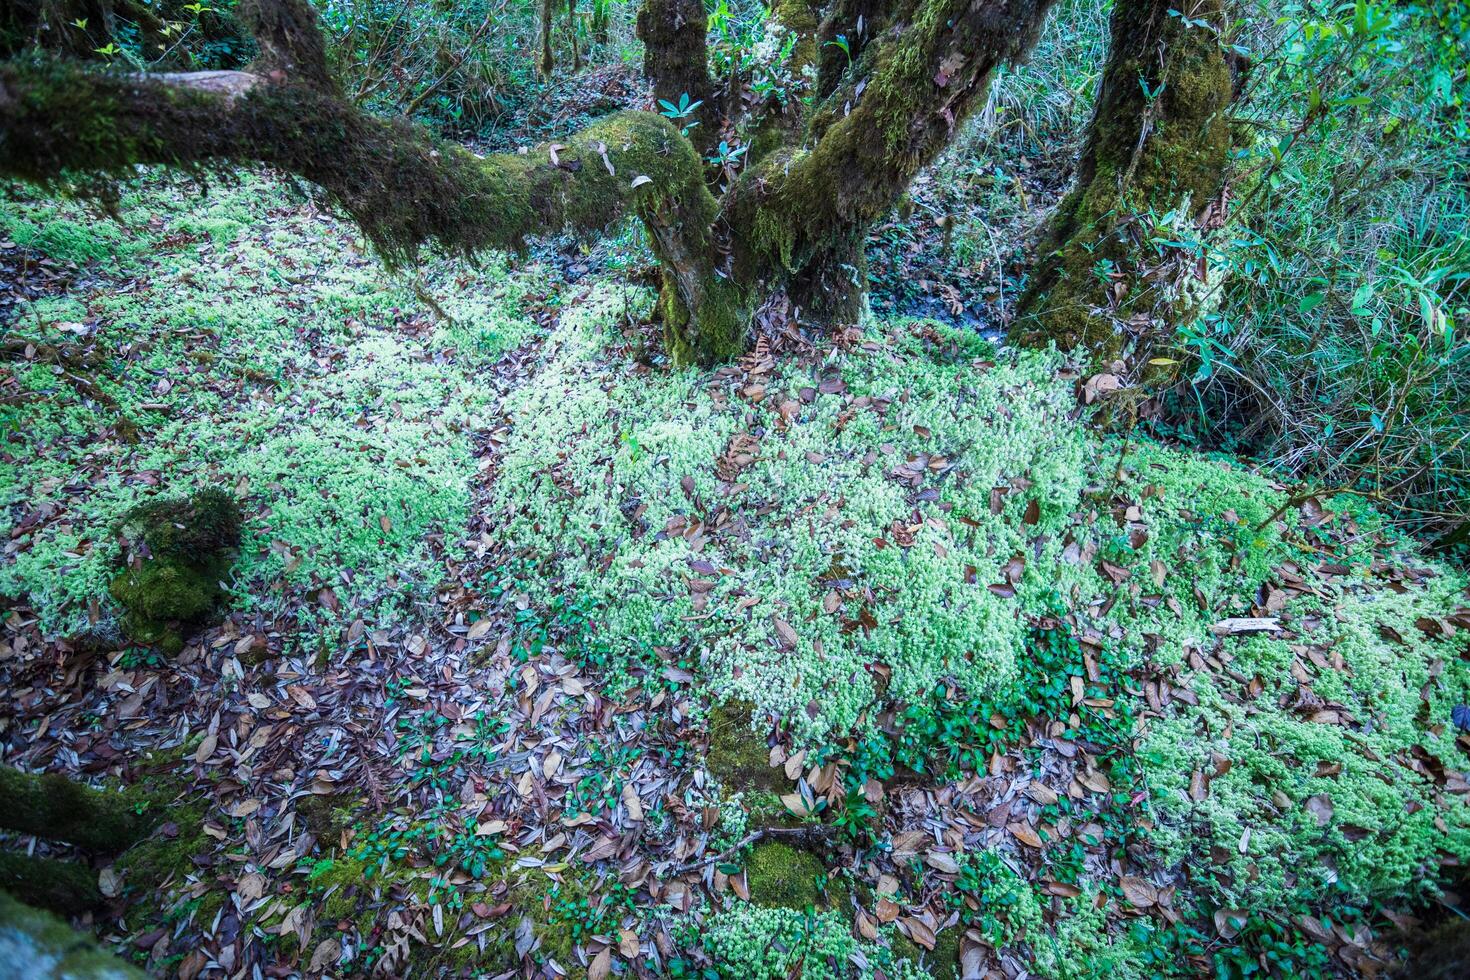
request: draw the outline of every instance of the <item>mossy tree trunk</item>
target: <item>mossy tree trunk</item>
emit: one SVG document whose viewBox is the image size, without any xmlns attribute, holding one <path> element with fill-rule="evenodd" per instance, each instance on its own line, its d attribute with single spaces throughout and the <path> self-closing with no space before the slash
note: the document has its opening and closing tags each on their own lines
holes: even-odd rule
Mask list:
<svg viewBox="0 0 1470 980">
<path fill-rule="evenodd" d="M 81 864 L 0 851 L 0 889 L 32 906 L 69 916 L 77 915 L 103 904 L 95 872 Z"/>
<path fill-rule="evenodd" d="M 1019 308 L 1014 334 L 1030 345 L 1054 341 L 1063 349 L 1081 345 L 1104 358 L 1118 354 L 1131 339 L 1177 323 L 1189 306 L 1188 280 L 1196 269 L 1182 254 L 1159 254 L 1149 245 L 1160 222 L 1170 215 L 1191 225 L 1221 196 L 1230 148 L 1228 110 L 1234 84 L 1220 35 L 1227 22 L 1224 0 L 1196 0 L 1181 17 L 1175 0 L 1116 0 L 1111 22 L 1111 47 L 1084 150 L 1078 162 L 1075 186 L 1060 204 L 1043 236 L 1035 268 Z"/>
<path fill-rule="evenodd" d="M 538 25 L 539 49 L 537 64 L 538 73 L 544 79 L 548 79 L 552 76 L 555 66 L 555 60 L 552 45 L 552 37 L 555 13 L 555 0 L 541 0 Z"/>
<path fill-rule="evenodd" d="M 149 834 L 153 821 L 135 810 L 137 798 L 129 794 L 98 790 L 55 773 L 37 775 L 6 766 L 0 766 L 0 827 L 19 833 L 65 842 L 101 854 L 117 854 Z"/>
<path fill-rule="evenodd" d="M 138 163 L 200 169 L 257 161 L 305 177 L 357 222 L 388 262 L 409 261 L 425 242 L 459 253 L 519 246 L 532 234 L 598 230 L 629 213 L 644 222 L 663 270 L 661 308 L 675 359 L 707 363 L 739 354 L 758 306 L 775 296 L 787 294 L 809 324 L 841 324 L 857 319 L 867 286 L 861 247 L 869 228 L 892 209 L 918 170 L 935 159 L 985 93 L 996 67 L 1023 57 L 1034 42 L 1052 0 L 834 0 L 825 7 L 803 0 L 778 3 L 774 19 L 797 36 L 799 57 L 814 65 L 821 37 L 843 35 L 854 58 L 816 65 L 821 86 L 810 96 L 743 108 L 745 101 L 713 98 L 703 0 L 646 0 L 637 20 L 648 73 L 657 98 L 701 105 L 675 123 L 652 113 L 626 112 L 604 118 L 557 144 L 485 158 L 437 141 L 409 123 L 371 117 L 345 100 L 327 72 L 323 43 L 307 0 L 242 0 L 238 10 L 256 35 L 263 56 L 251 71 L 138 76 L 28 55 L 0 64 L 0 175 L 53 185 L 74 174 L 126 177 Z M 757 135 L 765 144 L 741 170 L 708 158 L 713 146 Z"/>
</svg>

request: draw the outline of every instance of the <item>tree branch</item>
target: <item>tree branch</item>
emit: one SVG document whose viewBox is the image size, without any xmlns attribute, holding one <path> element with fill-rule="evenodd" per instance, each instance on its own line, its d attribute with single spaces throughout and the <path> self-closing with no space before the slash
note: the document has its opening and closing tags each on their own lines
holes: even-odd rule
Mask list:
<svg viewBox="0 0 1470 980">
<path fill-rule="evenodd" d="M 982 98 L 996 67 L 1022 58 L 1034 44 L 1052 0 L 927 0 L 897 14 L 885 33 L 869 42 L 858 71 L 847 72 L 832 93 L 814 108 L 805 134 L 810 150 L 791 149 L 771 155 L 745 172 L 723 201 L 721 225 L 746 238 L 735 254 L 748 256 L 755 267 L 772 262 L 789 270 L 801 269 L 818 250 L 859 234 L 887 213 L 918 170 L 932 161 Z"/>
<path fill-rule="evenodd" d="M 432 242 L 455 254 L 521 246 L 527 236 L 564 230 L 595 231 L 636 210 L 648 210 L 672 198 L 709 215 L 713 210 L 696 153 L 667 120 L 646 112 L 624 112 L 600 120 L 561 143 L 483 159 L 455 145 L 440 143 L 409 122 L 377 119 L 323 90 L 288 84 L 276 86 L 250 74 L 213 72 L 152 77 L 97 71 L 55 60 L 23 59 L 0 65 L 0 174 L 42 184 L 62 183 L 70 172 L 124 177 L 139 163 L 197 170 L 242 163 L 268 164 L 316 183 L 364 232 L 389 263 L 411 260 L 420 246 Z"/>
</svg>

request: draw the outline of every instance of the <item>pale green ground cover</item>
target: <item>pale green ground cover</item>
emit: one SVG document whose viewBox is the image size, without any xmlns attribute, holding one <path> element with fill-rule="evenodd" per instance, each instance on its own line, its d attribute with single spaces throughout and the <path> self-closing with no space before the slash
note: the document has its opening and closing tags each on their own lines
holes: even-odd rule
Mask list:
<svg viewBox="0 0 1470 980">
<path fill-rule="evenodd" d="M 56 199 L 8 203 L 2 234 L 68 260 L 94 260 L 107 284 L 37 301 L 6 328 L 9 335 L 44 345 L 86 344 L 103 356 L 99 365 L 79 373 L 116 404 L 87 395 L 74 370 L 16 358 L 1 366 L 29 396 L 0 408 L 8 462 L 0 471 L 0 534 L 6 535 L 31 509 L 52 504 L 60 511 L 38 531 L 15 538 L 0 564 L 0 594 L 27 597 L 51 633 L 80 627 L 92 598 L 107 604 L 106 582 L 117 556 L 112 527 L 127 508 L 157 492 L 176 497 L 210 484 L 244 492 L 247 537 L 233 582 L 237 605 L 282 612 L 301 591 L 326 584 L 369 617 L 387 617 L 437 580 L 440 565 L 429 557 L 428 534 L 457 534 L 465 525 L 474 466 L 471 437 L 493 407 L 494 387 L 483 375 L 499 354 L 528 340 L 538 330 L 522 303 L 545 279 L 537 267 L 513 273 L 503 258 L 489 257 L 478 270 L 459 263 L 433 262 L 422 273 L 426 290 L 454 320 L 437 326 L 407 279 L 389 276 L 340 222 L 305 211 L 276 181 L 247 176 L 208 194 L 145 179 L 127 188 L 117 223 Z M 118 424 L 136 426 L 137 445 L 123 441 Z M 96 328 L 82 337 L 68 323 Z"/>
<path fill-rule="evenodd" d="M 1413 624 L 1466 605 L 1464 576 L 1426 560 L 1413 543 L 1380 533 L 1380 518 L 1350 497 L 1325 502 L 1359 531 L 1333 553 L 1315 553 L 1293 507 L 1284 533 L 1270 518 L 1285 498 L 1266 478 L 1225 460 L 1098 435 L 1076 419 L 1075 383 L 1052 354 L 995 352 L 973 339 L 903 323 L 862 350 L 831 352 L 820 365 L 778 361 L 756 403 L 739 396 L 745 380 L 698 373 L 646 373 L 607 352 L 629 300 L 625 288 L 604 284 L 575 302 L 549 342 L 542 372 L 506 402 L 514 423 L 492 499 L 508 546 L 540 570 L 527 578 L 533 602 L 549 603 L 557 593 L 594 600 L 596 637 L 632 675 L 653 650 L 697 650 L 712 697 L 740 696 L 783 720 L 810 746 L 860 726 L 880 699 L 867 663 L 893 669 L 885 699 L 909 700 L 944 678 L 975 694 L 995 689 L 1027 654 L 1027 614 L 1043 613 L 1056 596 L 1130 666 L 1177 671 L 1199 704 L 1178 700 L 1140 726 L 1140 760 L 1157 824 L 1151 838 L 1164 866 L 1210 868 L 1179 907 L 1207 916 L 1213 909 L 1278 910 L 1339 895 L 1353 902 L 1411 900 L 1433 891 L 1441 851 L 1470 858 L 1470 817 L 1462 801 L 1435 786 L 1413 754 L 1458 773 L 1470 767 L 1448 718 L 1470 689 L 1462 639 L 1430 639 Z M 1209 627 L 1225 617 L 1248 615 L 1260 591 L 1287 562 L 1313 580 L 1318 591 L 1290 603 L 1291 641 L 1259 636 L 1216 640 Z M 1079 913 L 1036 960 L 1044 975 L 1068 976 L 1077 952 L 1133 975 L 1152 940 L 1089 927 Z M 1342 710 L 1353 726 L 1317 722 L 1292 708 L 1294 659 L 1319 697 Z M 718 482 L 715 463 L 737 433 L 763 433 L 736 485 Z M 1227 672 L 1190 668 L 1190 651 L 1218 654 L 1236 674 L 1264 685 L 1254 697 Z M 1425 584 L 1389 584 L 1372 562 L 1433 570 Z M 1025 558 L 1013 598 L 990 589 L 1014 555 Z M 932 461 L 916 488 L 894 478 L 895 468 L 923 455 Z M 1200 802 L 1188 795 L 1193 772 L 1216 773 L 1220 759 L 1229 761 Z M 1352 573 L 1329 582 L 1309 571 L 1322 560 L 1347 564 Z M 1342 658 L 1343 669 L 1313 668 L 1304 650 Z M 839 376 L 848 394 L 798 395 Z M 834 614 L 822 607 L 837 577 L 842 603 Z M 899 547 L 892 522 L 912 528 L 912 545 Z M 847 628 L 864 605 L 870 626 Z"/>
<path fill-rule="evenodd" d="M 607 281 L 570 298 L 538 368 L 502 405 L 514 422 L 488 502 L 507 550 L 531 562 L 524 586 L 537 606 L 568 597 L 592 605 L 595 636 L 625 684 L 662 651 L 695 656 L 709 697 L 740 696 L 788 722 L 800 742 L 816 745 L 861 727 L 874 704 L 912 699 L 945 680 L 975 694 L 999 688 L 1028 654 L 1028 620 L 1058 598 L 1130 665 L 1177 669 L 1199 704 L 1178 701 L 1140 727 L 1140 756 L 1157 823 L 1150 840 L 1164 867 L 1212 868 L 1180 906 L 1278 909 L 1336 891 L 1355 901 L 1406 899 L 1432 887 L 1439 851 L 1470 857 L 1470 819 L 1422 770 L 1468 768 L 1447 720 L 1470 686 L 1461 639 L 1428 639 L 1413 623 L 1465 604 L 1463 576 L 1425 561 L 1410 541 L 1373 545 L 1379 518 L 1349 498 L 1325 503 L 1360 529 L 1352 553 L 1313 554 L 1300 526 L 1283 533 L 1267 520 L 1284 498 L 1267 480 L 1227 461 L 1098 436 L 1078 420 L 1074 384 L 1055 355 L 998 353 L 979 340 L 913 323 L 878 324 L 865 348 L 773 364 L 755 401 L 735 375 L 645 370 L 612 349 L 623 324 L 649 312 L 649 294 Z M 481 270 L 435 264 L 424 278 L 455 324 L 432 325 L 408 283 L 388 277 L 335 221 L 306 214 L 271 184 L 250 179 L 198 199 L 148 183 L 123 199 L 124 229 L 57 202 L 22 203 L 6 211 L 4 235 L 99 264 L 123 289 L 78 291 L 37 303 L 8 331 L 41 344 L 89 343 L 107 356 L 86 378 L 117 404 L 108 406 L 46 360 L 5 364 L 27 397 L 1 408 L 8 460 L 0 474 L 1 534 L 44 503 L 60 510 L 38 530 L 16 536 L 0 564 L 0 593 L 27 597 L 54 633 L 80 625 L 89 599 L 102 597 L 116 554 L 110 531 L 125 509 L 150 495 L 224 483 L 245 493 L 247 540 L 234 580 L 236 603 L 280 612 L 305 590 L 330 583 L 344 601 L 390 615 L 439 575 L 425 538 L 464 529 L 474 468 L 469 435 L 501 418 L 487 370 L 497 355 L 537 334 L 523 307 L 545 275 L 492 260 Z M 1189 651 L 1214 651 L 1211 623 L 1244 612 L 1283 562 L 1306 569 L 1328 558 L 1356 571 L 1291 602 L 1292 639 L 1232 638 L 1218 652 L 1236 674 L 1262 682 L 1254 698 L 1226 672 L 1190 669 Z M 1070 976 L 1081 961 L 1117 977 L 1143 975 L 1151 939 L 1111 929 L 1087 892 L 1031 950 L 1041 975 Z M 710 917 L 707 945 L 760 976 L 768 930 L 808 930 L 809 948 L 852 960 L 884 955 L 822 918 L 740 906 Z M 1293 664 L 1310 670 L 1314 692 L 1353 720 L 1354 728 L 1320 723 L 1282 706 L 1297 690 Z M 760 433 L 734 483 L 718 479 L 715 465 L 736 435 Z M 1435 569 L 1427 585 L 1387 586 L 1372 561 Z M 1009 914 L 1032 928 L 1045 897 L 1024 885 Z M 1194 771 L 1217 772 L 1220 757 L 1231 761 L 1199 802 L 1187 794 Z M 1303 660 L 1308 645 L 1346 668 L 1320 671 Z M 892 668 L 882 695 L 868 664 Z M 116 430 L 122 419 L 138 426 L 136 446 Z M 90 341 L 69 331 L 71 323 L 96 324 Z M 996 589 L 1012 568 L 1015 595 Z"/>
</svg>

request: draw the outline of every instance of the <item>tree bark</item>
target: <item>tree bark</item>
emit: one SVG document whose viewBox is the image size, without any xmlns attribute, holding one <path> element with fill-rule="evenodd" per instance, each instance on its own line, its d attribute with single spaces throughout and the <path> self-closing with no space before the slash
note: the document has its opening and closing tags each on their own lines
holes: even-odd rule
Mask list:
<svg viewBox="0 0 1470 980">
<path fill-rule="evenodd" d="M 0 826 L 15 832 L 69 843 L 100 854 L 117 854 L 148 834 L 154 821 L 137 813 L 134 808 L 137 798 L 129 794 L 98 790 L 55 773 L 39 775 L 0 765 Z"/>
<path fill-rule="evenodd" d="M 894 17 L 884 33 L 870 42 L 862 57 L 867 71 L 848 73 L 833 92 L 814 106 L 801 143 L 771 154 L 746 170 L 722 200 L 718 226 L 730 229 L 731 278 L 738 282 L 796 283 L 809 300 L 823 287 L 841 283 L 837 270 L 856 263 L 853 243 L 864 241 L 869 227 L 892 209 L 917 172 L 935 159 L 983 97 L 996 67 L 1022 57 L 1036 41 L 1051 0 L 930 0 Z M 850 300 L 834 295 L 830 301 L 836 309 L 850 309 Z"/>
<path fill-rule="evenodd" d="M 678 106 L 683 95 L 692 103 L 700 102 L 691 121 L 699 124 L 688 131 L 689 138 L 702 157 L 719 137 L 720 123 L 713 85 L 708 66 L 708 21 L 702 0 L 645 0 L 637 16 L 635 32 L 644 45 L 644 73 L 652 83 L 654 98 Z"/>
<path fill-rule="evenodd" d="M 1233 83 L 1218 33 L 1226 23 L 1224 0 L 1200 0 L 1188 9 L 1192 24 L 1170 13 L 1174 0 L 1117 0 L 1111 20 L 1112 44 L 1087 140 L 1079 161 L 1075 186 L 1062 201 L 1044 234 L 1032 278 L 1020 302 L 1013 337 L 1030 346 L 1053 342 L 1067 350 L 1080 344 L 1104 360 L 1117 356 L 1132 335 L 1175 324 L 1190 307 L 1187 280 L 1196 267 L 1173 256 L 1145 256 L 1157 220 L 1181 208 L 1190 222 L 1220 197 L 1231 141 L 1227 114 Z"/>
<path fill-rule="evenodd" d="M 555 0 L 541 0 L 539 23 L 539 52 L 537 64 L 538 74 L 544 79 L 550 79 L 553 73 L 555 64 L 552 46 L 552 34 L 555 12 Z"/>
<path fill-rule="evenodd" d="M 66 171 L 126 177 L 136 164 L 160 164 L 192 171 L 251 161 L 274 166 L 314 182 L 357 223 L 389 263 L 413 261 L 419 247 L 432 241 L 452 253 L 468 254 L 491 248 L 519 248 L 530 235 L 563 230 L 596 231 L 662 197 L 707 197 L 700 164 L 690 146 L 664 118 L 641 111 L 607 116 L 559 144 L 481 158 L 461 148 L 433 140 L 419 126 L 372 117 L 330 95 L 296 85 L 272 85 L 246 73 L 224 72 L 148 77 L 91 71 L 60 62 L 25 60 L 0 66 L 0 175 L 42 184 L 59 182 Z"/>
<path fill-rule="evenodd" d="M 0 888 L 29 905 L 67 916 L 78 915 L 103 904 L 95 873 L 83 865 L 73 862 L 0 852 Z"/>
</svg>

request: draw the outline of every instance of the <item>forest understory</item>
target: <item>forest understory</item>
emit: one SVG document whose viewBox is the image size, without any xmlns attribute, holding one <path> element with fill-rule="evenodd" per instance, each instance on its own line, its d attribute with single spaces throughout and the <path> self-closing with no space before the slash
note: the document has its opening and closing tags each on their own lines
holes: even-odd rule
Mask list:
<svg viewBox="0 0 1470 980">
<path fill-rule="evenodd" d="M 260 164 L 192 174 L 132 165 L 97 197 L 11 180 L 0 193 L 0 976 L 326 977 L 1053 978 L 1460 976 L 1470 958 L 1464 863 L 1470 859 L 1470 595 L 1463 546 L 1463 315 L 1470 260 L 1452 188 L 1416 189 L 1423 211 L 1362 233 L 1376 251 L 1374 290 L 1313 253 L 1309 280 L 1283 245 L 1227 227 L 1200 252 L 1201 284 L 1249 280 L 1172 340 L 1123 350 L 1018 341 L 1038 238 L 1071 206 L 1106 45 L 1108 6 L 1075 0 L 1041 33 L 1032 68 L 1008 68 L 970 126 L 866 229 L 862 315 L 833 329 L 781 290 L 754 307 L 749 342 L 723 362 L 689 364 L 668 307 L 675 263 L 646 212 L 597 234 L 535 236 L 525 250 L 397 261 L 309 182 Z M 574 73 L 490 114 L 467 144 L 493 161 L 538 141 L 561 170 L 573 129 L 649 103 L 650 89 L 585 20 Z M 1302 330 L 1350 312 L 1403 349 L 1423 308 L 1426 352 L 1386 384 L 1392 406 L 1333 403 L 1317 421 L 1252 408 L 1366 368 L 1301 367 L 1290 383 L 1258 368 L 1356 343 Z M 1136 271 L 1097 252 L 1097 277 L 1109 291 Z M 436 87 L 406 113 L 448 113 Z M 1252 315 L 1277 325 L 1229 335 Z"/>
</svg>

